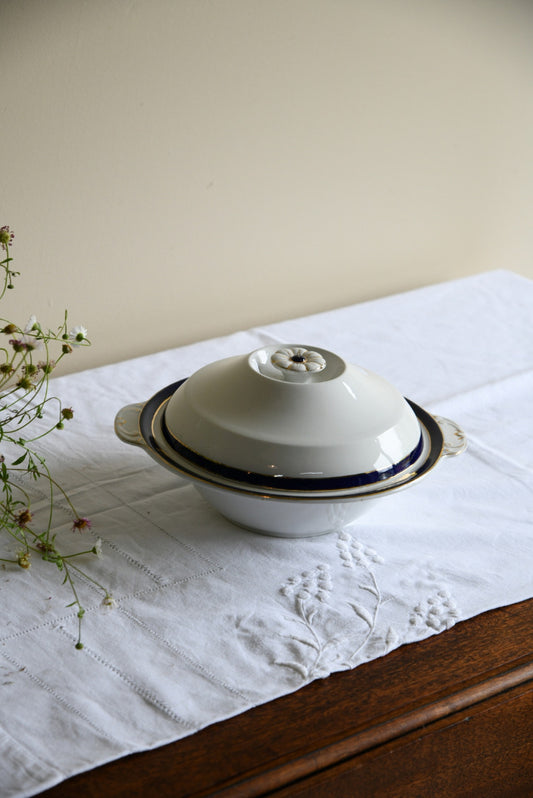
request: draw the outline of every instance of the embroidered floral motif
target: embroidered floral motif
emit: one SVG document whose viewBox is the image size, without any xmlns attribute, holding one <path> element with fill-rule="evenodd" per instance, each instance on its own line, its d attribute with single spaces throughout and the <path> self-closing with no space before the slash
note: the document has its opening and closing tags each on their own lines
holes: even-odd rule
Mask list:
<svg viewBox="0 0 533 798">
<path fill-rule="evenodd" d="M 281 591 L 286 597 L 296 596 L 297 601 L 302 602 L 306 602 L 311 599 L 315 599 L 325 603 L 332 588 L 331 582 L 329 565 L 318 565 L 314 571 L 310 572 L 304 572 L 298 577 L 290 577 L 285 585 L 282 586 Z"/>
<path fill-rule="evenodd" d="M 291 668 L 306 680 L 328 675 L 335 669 L 351 668 L 361 657 L 371 638 L 375 637 L 373 643 L 384 653 L 396 644 L 398 639 L 394 630 L 389 629 L 385 637 L 376 633 L 376 623 L 383 598 L 372 567 L 384 561 L 375 550 L 365 546 L 345 531 L 338 534 L 337 547 L 343 565 L 355 571 L 352 598 L 343 604 L 353 612 L 351 620 L 328 603 L 333 590 L 329 566 L 323 564 L 317 565 L 315 569 L 290 577 L 280 590 L 281 594 L 289 600 L 294 614 L 286 618 L 296 626 L 295 632 L 283 636 L 290 641 L 292 660 L 275 661 L 280 666 Z"/>
<path fill-rule="evenodd" d="M 297 623 L 297 632 L 286 636 L 297 650 L 301 649 L 300 659 L 275 663 L 292 669 L 305 679 L 313 676 L 326 675 L 330 672 L 326 666 L 330 654 L 335 654 L 331 650 L 336 640 L 322 640 L 320 634 L 320 628 L 324 623 L 324 609 L 332 589 L 329 566 L 321 564 L 311 571 L 305 571 L 297 576 L 290 577 L 279 591 L 291 601 L 294 616 L 287 619 Z"/>
<path fill-rule="evenodd" d="M 344 531 L 338 534 L 337 546 L 343 565 L 349 568 L 353 568 L 357 565 L 367 569 L 371 567 L 371 563 L 378 564 L 383 563 L 383 558 L 373 549 L 362 545 L 358 540 L 353 538 L 349 533 Z"/>
<path fill-rule="evenodd" d="M 443 631 L 452 627 L 458 619 L 459 614 L 455 603 L 446 590 L 440 590 L 417 604 L 410 615 L 409 620 L 410 625 L 416 628 L 422 632 L 429 628 L 437 632 Z"/>
<path fill-rule="evenodd" d="M 328 564 L 319 564 L 313 569 L 289 577 L 280 589 L 280 593 L 288 603 L 291 614 L 286 616 L 287 632 L 279 636 L 286 641 L 285 652 L 289 653 L 288 657 L 276 655 L 275 664 L 290 669 L 305 681 L 327 676 L 334 671 L 351 668 L 362 662 L 387 653 L 402 643 L 450 628 L 460 616 L 453 599 L 443 586 L 436 570 L 428 564 L 408 582 L 420 594 L 413 609 L 391 624 L 390 613 L 383 613 L 383 607 L 391 597 L 383 594 L 378 578 L 379 566 L 384 564 L 383 558 L 372 548 L 354 537 L 345 530 L 337 535 L 336 547 L 340 560 L 346 571 L 346 578 L 337 572 L 335 585 Z"/>
<path fill-rule="evenodd" d="M 440 632 L 450 628 L 454 625 L 460 616 L 455 602 L 443 585 L 441 576 L 433 563 L 429 562 L 419 563 L 406 573 L 406 577 L 401 582 L 402 586 L 414 588 L 418 592 L 420 597 L 410 613 L 409 618 L 410 634 L 414 632 L 420 636 L 426 635 L 429 631 Z"/>
</svg>

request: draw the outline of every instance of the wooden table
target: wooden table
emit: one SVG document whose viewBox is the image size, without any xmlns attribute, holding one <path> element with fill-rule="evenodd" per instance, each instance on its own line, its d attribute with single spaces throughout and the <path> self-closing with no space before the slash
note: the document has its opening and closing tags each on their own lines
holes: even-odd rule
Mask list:
<svg viewBox="0 0 533 798">
<path fill-rule="evenodd" d="M 364 796 L 418 796 L 425 798 L 445 796 L 533 796 L 533 599 L 475 617 L 425 641 L 401 647 L 385 657 L 313 683 L 295 693 L 263 705 L 176 742 L 154 750 L 130 756 L 72 778 L 41 794 L 45 798 L 105 798 L 112 796 L 175 798 L 213 796 L 220 798 L 247 798 L 270 795 L 280 798 L 336 798 Z"/>
</svg>

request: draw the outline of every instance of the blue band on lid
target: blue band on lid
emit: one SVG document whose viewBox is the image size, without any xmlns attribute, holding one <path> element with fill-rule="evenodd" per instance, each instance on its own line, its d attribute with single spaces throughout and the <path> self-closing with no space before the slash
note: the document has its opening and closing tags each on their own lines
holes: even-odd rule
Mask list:
<svg viewBox="0 0 533 798">
<path fill-rule="evenodd" d="M 317 491 L 342 490 L 377 484 L 401 473 L 419 459 L 423 449 L 423 437 L 421 433 L 418 443 L 408 455 L 397 463 L 383 470 L 364 473 L 329 477 L 295 477 L 275 476 L 248 471 L 212 461 L 187 447 L 174 437 L 168 429 L 163 418 L 161 422 L 161 431 L 167 444 L 183 459 L 213 475 L 245 485 L 291 491 Z M 184 379 L 164 388 L 148 401 L 142 411 L 140 422 L 142 435 L 150 445 L 156 444 L 151 429 L 151 423 L 155 413 L 164 401 L 172 396 L 186 380 Z M 419 410 L 417 406 L 407 400 L 414 409 Z"/>
</svg>

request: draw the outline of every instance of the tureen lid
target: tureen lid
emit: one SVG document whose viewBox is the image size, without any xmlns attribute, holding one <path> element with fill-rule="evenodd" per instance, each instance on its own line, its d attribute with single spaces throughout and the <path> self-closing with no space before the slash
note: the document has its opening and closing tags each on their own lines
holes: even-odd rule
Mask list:
<svg viewBox="0 0 533 798">
<path fill-rule="evenodd" d="M 397 389 L 383 378 L 359 366 L 346 363 L 340 356 L 321 348 L 302 345 L 264 346 L 250 354 L 226 358 L 204 366 L 180 384 L 168 401 L 162 422 L 162 432 L 168 444 L 181 455 L 216 473 L 230 472 L 244 482 L 259 475 L 282 488 L 285 480 L 320 480 L 360 474 L 360 484 L 370 484 L 391 477 L 409 466 L 420 455 L 422 440 L 420 424 L 410 405 Z"/>
</svg>

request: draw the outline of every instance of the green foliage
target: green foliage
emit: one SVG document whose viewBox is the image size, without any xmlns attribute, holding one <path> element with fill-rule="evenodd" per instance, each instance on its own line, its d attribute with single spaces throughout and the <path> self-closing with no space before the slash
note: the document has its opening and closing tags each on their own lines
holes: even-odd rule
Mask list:
<svg viewBox="0 0 533 798">
<path fill-rule="evenodd" d="M 60 400 L 50 394 L 50 378 L 60 362 L 77 348 L 90 346 L 86 330 L 81 324 L 69 330 L 67 311 L 63 320 L 56 330 L 44 330 L 33 315 L 23 328 L 8 320 L 0 319 L 0 362 L 0 448 L 0 480 L 0 534 L 9 536 L 15 552 L 13 558 L 0 558 L 1 563 L 28 570 L 34 554 L 42 560 L 53 565 L 62 573 L 62 581 L 72 589 L 74 600 L 69 606 L 77 607 L 78 633 L 76 648 L 81 649 L 81 624 L 85 611 L 81 604 L 77 589 L 77 581 L 81 576 L 96 585 L 104 593 L 104 606 L 112 606 L 113 600 L 107 590 L 78 567 L 74 560 L 85 555 L 100 555 L 101 542 L 72 554 L 62 554 L 53 533 L 54 505 L 58 496 L 72 513 L 72 532 L 83 533 L 91 529 L 91 520 L 80 516 L 67 494 L 55 480 L 38 448 L 39 441 L 56 430 L 62 430 L 74 416 L 73 408 L 64 408 Z M 6 255 L 0 264 L 3 273 L 3 283 L 0 288 L 0 301 L 8 289 L 14 289 L 14 278 L 20 274 L 13 270 L 10 248 L 15 236 L 7 225 L 0 228 L 0 247 Z M 43 523 L 40 512 L 38 522 L 34 516 L 30 494 L 25 487 L 28 477 L 45 487 L 48 509 Z"/>
</svg>

